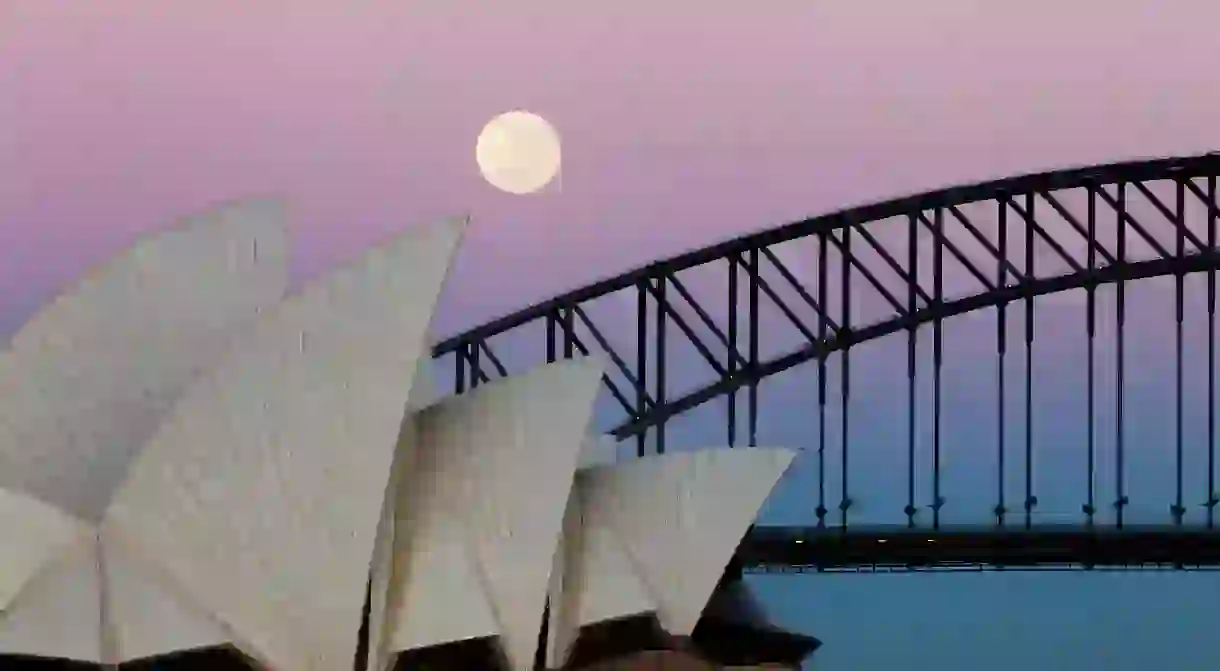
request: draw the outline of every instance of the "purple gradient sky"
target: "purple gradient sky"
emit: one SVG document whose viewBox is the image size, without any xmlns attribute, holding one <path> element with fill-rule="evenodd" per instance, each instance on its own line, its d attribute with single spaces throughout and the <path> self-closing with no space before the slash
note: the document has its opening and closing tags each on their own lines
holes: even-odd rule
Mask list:
<svg viewBox="0 0 1220 671">
<path fill-rule="evenodd" d="M 108 0 L 104 1 L 0 0 L 0 332 L 10 332 L 54 291 L 140 234 L 216 202 L 252 194 L 285 194 L 295 210 L 296 275 L 310 275 L 401 227 L 466 211 L 476 219 L 438 326 L 448 333 L 590 280 L 724 237 L 852 204 L 945 185 L 1046 168 L 1220 149 L 1220 3 L 1197 1 L 772 0 L 751 2 L 514 0 L 507 2 L 379 0 Z M 982 660 L 994 668 L 1215 668 L 1205 615 L 1216 582 L 1137 587 L 1139 603 L 1171 614 L 1152 623 L 1111 622 L 1074 629 L 1056 620 L 1056 598 L 1099 604 L 1114 586 L 1081 580 L 1023 582 L 1000 575 L 945 598 L 944 581 L 918 579 L 896 598 L 845 587 L 838 598 L 853 608 L 827 610 L 825 583 L 779 578 L 769 591 L 772 607 L 828 640 L 824 668 L 977 668 Z M 480 180 L 473 159 L 475 137 L 486 119 L 514 107 L 548 116 L 564 136 L 565 165 L 560 188 L 524 199 L 499 193 Z M 951 401 L 977 424 L 948 430 L 959 454 L 985 443 L 987 414 L 973 394 L 990 383 L 988 321 L 947 335 L 979 356 L 954 363 L 963 383 Z M 900 342 L 857 368 L 877 395 L 856 415 L 869 425 L 855 439 L 898 444 L 885 418 L 902 411 L 882 374 L 902 357 Z M 1133 406 L 1155 407 L 1155 420 L 1133 442 L 1165 445 L 1167 374 L 1158 368 L 1133 394 Z M 801 395 L 776 398 L 775 436 L 807 434 Z M 944 604 L 918 632 L 896 617 L 926 617 L 893 605 L 930 597 Z M 1052 454 L 1050 481 L 1076 484 L 1078 464 Z M 988 640 L 972 645 L 949 632 L 993 621 Z M 1051 441 L 1078 443 L 1080 426 L 1064 429 L 1047 420 Z M 791 488 L 787 512 L 808 515 L 807 489 Z M 1065 510 L 1079 509 L 1074 487 L 1044 497 Z M 1052 360 L 1049 371 L 1080 390 L 1080 380 Z M 976 448 L 960 465 L 982 474 L 985 461 Z M 1078 338 L 1050 359 L 1080 359 Z M 1071 633 L 1091 636 L 1089 646 L 1054 643 Z M 975 508 L 985 510 L 989 500 L 980 486 Z M 879 603 L 894 622 L 873 616 Z M 1017 606 L 1006 594 L 1030 596 Z M 1157 469 L 1165 461 L 1146 449 Z"/>
<path fill-rule="evenodd" d="M 736 233 L 899 193 L 1036 169 L 1130 157 L 1190 153 L 1220 146 L 1220 45 L 1213 33 L 1220 7 L 1146 1 L 985 3 L 978 0 L 724 3 L 666 2 L 573 3 L 533 0 L 495 3 L 302 0 L 291 2 L 116 0 L 100 3 L 5 0 L 0 9 L 0 325 L 9 331 L 54 289 L 143 232 L 213 202 L 251 193 L 283 193 L 297 212 L 297 272 L 309 275 L 395 229 L 448 214 L 471 212 L 477 219 L 441 325 L 449 331 L 608 273 Z M 498 193 L 481 181 L 472 160 L 475 136 L 488 117 L 518 106 L 550 117 L 565 137 L 563 184 L 546 195 L 522 198 Z"/>
</svg>

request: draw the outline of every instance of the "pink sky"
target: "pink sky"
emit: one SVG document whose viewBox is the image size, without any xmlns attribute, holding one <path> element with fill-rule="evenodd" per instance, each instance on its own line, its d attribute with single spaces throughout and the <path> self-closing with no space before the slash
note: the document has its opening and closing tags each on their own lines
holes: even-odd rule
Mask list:
<svg viewBox="0 0 1220 671">
<path fill-rule="evenodd" d="M 985 2 L 981 0 L 697 2 L 686 0 L 581 3 L 540 0 L 497 2 L 374 0 L 57 2 L 49 0 L 0 0 L 0 329 L 11 330 L 57 288 L 143 232 L 213 203 L 255 193 L 287 195 L 294 208 L 298 275 L 312 274 L 397 228 L 464 211 L 477 220 L 448 298 L 442 329 L 451 331 L 608 274 L 734 234 L 891 195 L 1049 167 L 1220 149 L 1220 4 L 1145 0 Z M 551 119 L 565 138 L 562 186 L 543 195 L 519 198 L 494 191 L 479 178 L 473 160 L 474 139 L 486 119 L 512 108 L 528 108 Z"/>
</svg>

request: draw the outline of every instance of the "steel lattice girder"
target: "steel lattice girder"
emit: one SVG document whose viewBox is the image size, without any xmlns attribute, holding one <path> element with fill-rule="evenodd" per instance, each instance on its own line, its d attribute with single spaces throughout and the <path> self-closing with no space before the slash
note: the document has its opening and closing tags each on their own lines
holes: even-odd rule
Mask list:
<svg viewBox="0 0 1220 671">
<path fill-rule="evenodd" d="M 1078 288 L 1087 293 L 1088 368 L 1088 490 L 1083 497 L 1081 524 L 1092 524 L 1099 510 L 1111 509 L 1121 529 L 1127 505 L 1123 438 L 1123 360 L 1124 286 L 1131 281 L 1161 276 L 1175 277 L 1177 290 L 1177 494 L 1167 506 L 1172 522 L 1180 528 L 1189 506 L 1206 507 L 1208 529 L 1213 529 L 1217 503 L 1214 410 L 1208 412 L 1208 492 L 1186 494 L 1182 482 L 1182 277 L 1207 272 L 1208 390 L 1209 408 L 1215 408 L 1215 276 L 1220 264 L 1216 243 L 1220 154 L 1212 154 L 1060 170 L 935 191 L 815 217 L 682 254 L 576 290 L 445 340 L 434 349 L 438 358 L 452 357 L 456 392 L 507 372 L 492 346 L 499 338 L 535 327 L 541 329 L 546 361 L 592 352 L 605 355 L 612 365 L 603 382 L 623 414 L 609 430 L 618 439 L 635 439 L 637 452 L 665 451 L 667 421 L 718 398 L 725 398 L 726 442 L 736 445 L 742 424 L 748 444 L 757 442 L 759 381 L 802 364 L 817 365 L 818 526 L 825 525 L 833 507 L 844 529 L 854 502 L 848 491 L 851 353 L 857 344 L 904 333 L 908 344 L 908 503 L 904 510 L 910 527 L 939 527 L 944 500 L 940 486 L 942 322 L 952 316 L 993 309 L 997 323 L 995 345 L 999 375 L 996 438 L 1001 471 L 996 481 L 995 523 L 1009 527 L 1016 517 L 1031 531 L 1038 502 L 1032 478 L 1032 376 L 1024 375 L 1024 399 L 1005 399 L 1004 358 L 1018 349 L 1029 367 L 1035 334 L 1034 299 Z M 1100 502 L 1095 491 L 1094 337 L 1098 321 L 1096 287 L 1117 285 L 1116 468 L 1110 475 L 1118 492 L 1113 501 Z M 933 384 L 931 500 L 919 506 L 916 500 L 916 378 L 931 374 Z M 619 325 L 597 314 L 595 302 L 616 293 L 631 301 L 635 352 L 606 334 Z M 689 346 L 712 377 L 689 388 L 677 388 L 666 355 L 676 341 Z M 776 246 L 802 238 L 815 245 L 814 278 L 793 271 Z M 852 286 L 874 292 L 890 312 L 881 319 L 865 320 L 852 312 Z M 716 265 L 725 285 L 719 297 L 699 295 L 688 286 L 690 271 Z M 758 344 L 764 330 L 759 314 L 764 303 L 772 312 L 764 328 L 768 336 L 785 331 L 800 343 L 792 349 L 763 355 Z M 877 224 L 896 219 L 905 222 L 907 254 L 895 253 L 878 241 Z M 1002 475 L 1006 451 L 1011 463 L 1025 463 L 1024 491 L 1013 506 Z M 838 446 L 840 501 L 826 501 L 824 453 Z M 944 266 L 954 262 L 978 290 L 947 298 Z M 928 327 L 934 352 L 929 372 L 916 364 L 916 339 Z M 1025 423 L 1024 445 L 1006 446 L 1004 424 L 1016 420 Z M 1037 244 L 1062 268 L 1050 273 L 1041 270 L 1033 252 Z M 828 407 L 837 412 L 838 435 L 832 446 L 825 432 Z M 972 207 L 989 211 L 996 230 L 984 231 Z M 1024 336 L 1007 335 L 1008 315 L 1016 311 Z M 1202 227 L 1187 226 L 1187 208 L 1202 208 Z M 919 259 L 920 240 L 931 240 L 932 263 Z M 838 366 L 837 390 L 826 381 L 829 363 Z M 1152 251 L 1150 259 L 1132 253 L 1137 244 Z M 1022 410 L 1023 417 L 1007 417 L 1007 404 Z M 1069 237 L 1085 245 L 1074 254 Z M 744 413 L 736 400 L 745 394 Z M 916 521 L 925 509 L 931 518 Z"/>
</svg>

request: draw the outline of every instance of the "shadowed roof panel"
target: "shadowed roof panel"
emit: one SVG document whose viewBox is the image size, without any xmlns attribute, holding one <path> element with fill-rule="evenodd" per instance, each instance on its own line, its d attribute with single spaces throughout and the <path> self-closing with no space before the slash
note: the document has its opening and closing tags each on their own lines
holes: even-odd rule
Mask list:
<svg viewBox="0 0 1220 671">
<path fill-rule="evenodd" d="M 492 608 L 505 653 L 513 670 L 531 668 L 546 600 L 548 578 L 584 436 L 588 430 L 603 369 L 597 361 L 585 359 L 549 364 L 520 377 L 495 381 L 426 409 L 418 415 L 420 459 L 419 475 L 426 477 L 414 486 L 428 490 L 424 505 L 456 510 L 459 519 L 448 527 L 465 526 L 468 552 L 474 557 L 478 581 Z M 413 622 L 419 622 L 444 599 L 442 594 L 430 593 L 433 598 L 406 605 L 419 614 Z M 416 584 L 439 578 L 418 574 L 402 578 Z M 426 544 L 405 547 L 407 553 L 428 552 Z M 399 622 L 411 628 L 413 621 L 409 610 Z M 399 508 L 404 517 L 411 513 Z"/>
<path fill-rule="evenodd" d="M 657 617 L 670 634 L 690 635 L 741 539 L 774 486 L 792 461 L 793 451 L 763 448 L 725 448 L 650 457 L 615 465 L 595 467 L 587 471 L 589 506 L 605 513 L 606 522 L 623 542 L 633 564 L 658 604 Z M 589 580 L 606 579 L 604 574 L 590 574 Z M 606 585 L 597 591 L 612 589 Z"/>
</svg>

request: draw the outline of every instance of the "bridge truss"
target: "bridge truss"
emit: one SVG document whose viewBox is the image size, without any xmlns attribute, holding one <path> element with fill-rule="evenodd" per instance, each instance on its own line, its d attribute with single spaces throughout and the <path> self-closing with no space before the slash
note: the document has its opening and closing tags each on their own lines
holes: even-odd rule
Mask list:
<svg viewBox="0 0 1220 671">
<path fill-rule="evenodd" d="M 1216 448 L 1215 322 L 1220 153 L 1047 172 L 924 193 L 799 221 L 657 262 L 555 298 L 450 338 L 435 347 L 458 393 L 508 373 L 503 360 L 543 362 L 593 352 L 608 361 L 605 387 L 614 404 L 608 433 L 635 444 L 636 454 L 667 451 L 667 428 L 684 414 L 719 405 L 725 443 L 756 445 L 761 414 L 760 387 L 769 378 L 803 366 L 817 376 L 807 404 L 806 459 L 817 460 L 809 523 L 801 526 L 755 528 L 738 555 L 747 568 L 915 566 L 1220 566 Z M 1080 510 L 1071 523 L 1041 524 L 1035 474 L 1034 341 L 1055 343 L 1063 326 L 1039 330 L 1034 304 L 1067 291 L 1079 297 L 1086 347 L 1079 363 L 1085 370 Z M 1172 282 L 1173 324 L 1167 345 L 1173 373 L 1172 481 L 1160 523 L 1130 517 L 1127 377 L 1131 374 L 1128 295 L 1134 282 L 1154 278 Z M 953 317 L 990 314 L 995 326 L 990 331 L 994 405 L 989 445 L 995 466 L 989 522 L 963 527 L 946 521 L 942 451 L 946 380 L 945 322 Z M 906 341 L 906 367 L 892 382 L 905 390 L 905 413 L 897 419 L 905 444 L 905 523 L 884 527 L 856 522 L 851 469 L 881 468 L 852 458 L 853 412 L 863 402 L 854 396 L 852 367 L 863 345 L 882 339 Z M 1189 277 L 1203 278 L 1206 299 L 1195 309 L 1187 299 Z M 1205 345 L 1185 356 L 1187 324 L 1205 334 Z M 1189 438 L 1184 427 L 1188 413 L 1205 423 L 1205 438 Z M 1101 389 L 1101 364 L 1108 364 L 1108 387 Z M 1202 398 L 1188 403 L 1188 391 L 1197 388 Z"/>
</svg>

